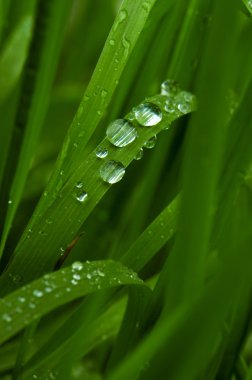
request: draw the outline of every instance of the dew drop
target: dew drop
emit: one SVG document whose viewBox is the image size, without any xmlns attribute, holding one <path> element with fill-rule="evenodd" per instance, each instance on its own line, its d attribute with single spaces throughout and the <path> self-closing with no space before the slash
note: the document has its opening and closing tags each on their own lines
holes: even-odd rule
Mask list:
<svg viewBox="0 0 252 380">
<path fill-rule="evenodd" d="M 73 275 L 73 279 L 78 280 L 82 279 L 81 278 L 81 276 L 80 275 L 76 273 L 76 274 Z"/>
<path fill-rule="evenodd" d="M 196 99 L 194 95 L 188 92 L 184 91 L 181 91 L 176 97 L 176 102 L 178 110 L 183 114 L 186 114 L 193 111 L 196 103 Z"/>
<path fill-rule="evenodd" d="M 52 292 L 52 288 L 50 287 L 45 287 L 45 292 L 48 293 Z"/>
<path fill-rule="evenodd" d="M 80 181 L 76 183 L 75 187 L 79 189 L 81 189 L 83 187 L 83 183 Z"/>
<path fill-rule="evenodd" d="M 87 276 L 87 279 L 91 280 L 92 279 L 92 275 L 91 274 L 87 274 L 86 278 Z"/>
<path fill-rule="evenodd" d="M 147 102 L 139 105 L 134 110 L 135 117 L 138 123 L 143 126 L 153 126 L 159 123 L 162 119 L 162 113 L 159 107 L 151 103 Z"/>
<path fill-rule="evenodd" d="M 43 292 L 39 290 L 34 290 L 33 293 L 34 296 L 40 298 L 43 296 Z"/>
<path fill-rule="evenodd" d="M 9 314 L 5 313 L 2 315 L 2 320 L 8 323 L 12 321 L 12 318 Z"/>
<path fill-rule="evenodd" d="M 108 91 L 103 89 L 101 92 L 101 97 L 104 98 L 107 96 L 108 92 Z"/>
<path fill-rule="evenodd" d="M 88 197 L 88 195 L 86 191 L 81 192 L 80 194 L 76 195 L 76 198 L 78 202 L 82 203 L 86 201 Z"/>
<path fill-rule="evenodd" d="M 12 199 L 8 200 L 8 204 L 12 204 L 14 202 L 11 200 Z"/>
<path fill-rule="evenodd" d="M 99 269 L 97 269 L 97 272 L 98 276 L 103 277 L 105 277 L 105 273 Z"/>
<path fill-rule="evenodd" d="M 125 168 L 121 162 L 117 161 L 108 161 L 101 166 L 100 171 L 100 175 L 103 180 L 104 181 L 110 184 L 113 184 L 119 182 L 123 177 L 125 173 Z"/>
<path fill-rule="evenodd" d="M 136 160 L 140 160 L 143 156 L 143 150 L 141 147 L 140 149 L 136 155 L 134 159 Z"/>
<path fill-rule="evenodd" d="M 144 147 L 148 149 L 150 149 L 154 148 L 156 144 L 157 138 L 158 137 L 154 136 L 153 137 L 149 139 L 149 140 L 145 142 Z"/>
<path fill-rule="evenodd" d="M 177 106 L 174 100 L 175 99 L 168 98 L 165 103 L 164 108 L 167 113 L 172 113 L 176 112 L 177 108 Z"/>
<path fill-rule="evenodd" d="M 124 48 L 124 55 L 127 57 L 129 53 L 130 47 L 130 43 L 128 39 L 124 36 L 122 38 L 122 44 Z"/>
<path fill-rule="evenodd" d="M 115 31 L 116 31 L 118 27 L 121 23 L 125 21 L 128 16 L 128 14 L 127 10 L 123 9 L 119 12 L 119 13 L 112 28 L 114 32 Z"/>
<path fill-rule="evenodd" d="M 125 119 L 118 119 L 109 124 L 106 133 L 108 139 L 113 145 L 118 147 L 122 147 L 126 146 L 131 143 L 135 140 L 137 136 L 137 132 L 133 124 L 129 121 Z"/>
<path fill-rule="evenodd" d="M 115 40 L 114 39 L 110 39 L 109 42 L 110 45 L 113 46 L 115 45 Z"/>
<path fill-rule="evenodd" d="M 164 95 L 165 95 L 170 97 L 176 95 L 180 89 L 178 83 L 174 80 L 169 79 L 169 80 L 164 81 L 161 85 L 161 94 Z"/>
<path fill-rule="evenodd" d="M 98 146 L 96 149 L 95 153 L 98 158 L 103 158 L 107 157 L 108 153 L 108 150 L 102 147 L 103 146 Z"/>
<path fill-rule="evenodd" d="M 83 268 L 83 264 L 81 262 L 77 261 L 72 264 L 72 269 L 74 270 L 81 271 Z"/>
<path fill-rule="evenodd" d="M 21 296 L 19 296 L 18 299 L 19 302 L 24 303 L 26 300 L 26 298 Z"/>
</svg>

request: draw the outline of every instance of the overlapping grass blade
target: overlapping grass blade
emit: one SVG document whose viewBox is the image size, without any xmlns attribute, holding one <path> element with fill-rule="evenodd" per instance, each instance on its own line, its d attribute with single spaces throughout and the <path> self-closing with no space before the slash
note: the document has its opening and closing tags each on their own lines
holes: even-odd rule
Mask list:
<svg viewBox="0 0 252 380">
<path fill-rule="evenodd" d="M 125 267 L 121 264 L 110 260 L 107 261 L 91 262 L 83 264 L 79 263 L 74 266 L 46 275 L 42 278 L 30 284 L 23 287 L 1 300 L 1 308 L 2 318 L 0 322 L 1 331 L 0 334 L 0 343 L 4 342 L 33 321 L 59 306 L 80 297 L 98 290 L 128 284 L 142 285 L 142 281 L 130 270 Z"/>
<path fill-rule="evenodd" d="M 76 237 L 85 219 L 111 186 L 100 178 L 100 168 L 103 163 L 96 157 L 95 152 L 91 152 L 75 171 L 64 185 L 60 184 L 61 191 L 57 196 L 51 206 L 42 213 L 40 206 L 34 216 L 18 246 L 14 257 L 7 270 L 3 275 L 1 280 L 2 288 L 1 292 L 6 292 L 18 286 L 12 279 L 19 275 L 19 283 L 26 283 L 46 272 L 52 270 L 59 257 L 66 249 Z M 158 106 L 163 110 L 163 117 L 161 122 L 151 128 L 146 129 L 137 127 L 139 137 L 129 146 L 119 149 L 111 144 L 106 137 L 100 145 L 109 151 L 109 159 L 111 159 L 122 162 L 125 168 L 132 162 L 144 143 L 159 132 L 164 128 L 169 126 L 171 122 L 183 113 L 178 114 L 174 113 L 169 114 L 164 111 L 164 104 L 167 98 L 161 95 L 158 95 L 147 99 Z M 86 185 L 81 191 L 85 190 L 88 195 L 87 201 L 83 204 L 76 199 L 78 195 L 77 183 L 82 183 Z M 57 231 L 58 239 L 55 239 L 54 231 Z M 187 111 L 189 112 L 193 110 L 194 105 Z M 69 220 L 67 225 L 64 220 Z M 47 192 L 44 195 L 46 199 Z M 29 270 L 32 266 L 33 270 Z"/>
</svg>

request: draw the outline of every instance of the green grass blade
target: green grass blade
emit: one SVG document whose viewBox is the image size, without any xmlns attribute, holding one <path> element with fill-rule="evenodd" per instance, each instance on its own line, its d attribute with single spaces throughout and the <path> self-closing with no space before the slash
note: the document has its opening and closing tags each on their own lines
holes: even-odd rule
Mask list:
<svg viewBox="0 0 252 380">
<path fill-rule="evenodd" d="M 45 314 L 59 306 L 75 299 L 102 289 L 128 284 L 134 284 L 138 285 L 142 284 L 142 280 L 137 277 L 134 272 L 130 270 L 118 263 L 110 260 L 106 261 L 92 262 L 82 264 L 77 264 L 77 269 L 73 266 L 45 276 L 5 297 L 1 302 L 0 309 L 2 317 L 0 321 L 0 343 L 4 342 L 26 326 Z"/>
<path fill-rule="evenodd" d="M 53 201 L 49 208 L 43 208 L 44 202 L 43 198 L 34 215 L 16 250 L 15 255 L 7 270 L 1 278 L 2 292 L 7 292 L 21 283 L 26 283 L 48 271 L 52 270 L 55 264 L 59 259 L 62 254 L 76 237 L 84 221 L 105 193 L 107 192 L 111 185 L 103 181 L 100 176 L 100 168 L 103 164 L 102 160 L 96 157 L 95 152 L 91 152 L 75 171 L 67 182 L 62 187 L 62 183 L 58 183 L 61 189 L 60 194 L 56 197 L 55 192 L 51 193 L 46 191 L 44 195 Z M 138 138 L 129 146 L 119 149 L 111 144 L 106 137 L 100 145 L 109 151 L 108 159 L 113 160 L 120 161 L 126 168 L 134 159 L 144 143 L 167 127 L 175 119 L 184 114 L 180 111 L 172 113 L 168 113 L 164 111 L 164 105 L 167 98 L 161 94 L 147 99 L 152 103 L 157 105 L 163 112 L 163 117 L 161 122 L 151 128 L 144 128 L 140 127 L 135 123 L 138 133 Z M 89 196 L 85 202 L 79 202 L 76 197 L 85 190 Z M 76 188 L 76 183 L 82 183 L 86 185 L 80 190 Z M 192 103 L 187 111 L 190 112 L 195 108 Z M 54 231 L 57 231 L 59 238 L 55 239 Z M 18 283 L 12 280 L 19 277 Z M 68 225 L 64 222 L 68 219 Z M 179 99 L 180 93 L 177 95 Z M 32 266 L 33 270 L 29 270 Z"/>
<path fill-rule="evenodd" d="M 168 303 L 176 305 L 199 291 L 203 285 L 208 250 L 213 218 L 213 212 L 216 202 L 216 190 L 222 162 L 222 149 L 225 142 L 227 130 L 225 123 L 225 112 L 223 100 L 225 96 L 232 72 L 230 63 L 233 52 L 233 40 L 237 39 L 236 30 L 236 21 L 234 5 L 229 2 L 213 2 L 213 23 L 209 33 L 209 37 L 206 41 L 206 47 L 204 59 L 199 74 L 197 85 L 197 92 L 199 99 L 199 109 L 192 117 L 188 131 L 187 144 L 183 168 L 182 183 L 183 190 L 181 202 L 181 212 L 178 227 L 177 237 L 169 268 L 169 288 Z M 216 54 L 216 47 L 222 34 L 222 39 L 225 49 L 222 48 L 215 61 L 211 61 L 211 57 Z M 223 26 L 223 11 L 226 15 L 224 28 Z M 200 78 L 209 78 L 203 80 Z"/>
<path fill-rule="evenodd" d="M 54 78 L 64 33 L 63 32 L 70 8 L 70 2 L 64 2 L 56 0 L 50 6 L 52 7 L 47 30 L 47 35 L 42 52 L 41 59 L 37 75 L 37 79 L 24 136 L 18 163 L 11 187 L 9 196 L 10 202 L 7 212 L 4 228 L 2 235 L 0 249 L 0 256 L 1 256 L 18 206 L 22 195 L 30 166 L 32 156 L 34 152 L 41 129 L 48 103 L 48 97 Z"/>
</svg>

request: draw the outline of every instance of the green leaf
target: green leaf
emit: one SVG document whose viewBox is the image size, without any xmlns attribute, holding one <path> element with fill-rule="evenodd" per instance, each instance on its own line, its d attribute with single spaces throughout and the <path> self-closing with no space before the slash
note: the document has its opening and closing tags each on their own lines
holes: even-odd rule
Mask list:
<svg viewBox="0 0 252 380">
<path fill-rule="evenodd" d="M 106 261 L 96 261 L 83 264 L 77 262 L 72 266 L 54 273 L 48 274 L 32 283 L 21 288 L 2 299 L 0 303 L 0 311 L 1 315 L 0 324 L 0 343 L 4 342 L 26 326 L 49 312 L 59 306 L 75 299 L 99 290 L 122 285 L 131 284 L 139 285 L 143 283 L 133 272 L 120 264 L 111 260 Z"/>
</svg>

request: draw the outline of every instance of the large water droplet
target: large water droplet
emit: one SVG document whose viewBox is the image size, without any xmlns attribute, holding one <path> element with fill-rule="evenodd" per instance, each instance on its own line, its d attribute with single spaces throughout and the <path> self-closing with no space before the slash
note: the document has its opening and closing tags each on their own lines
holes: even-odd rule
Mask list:
<svg viewBox="0 0 252 380">
<path fill-rule="evenodd" d="M 159 123 L 162 119 L 162 114 L 161 109 L 157 106 L 151 103 L 147 102 L 147 103 L 140 104 L 140 105 L 133 109 L 135 116 L 136 119 L 139 124 L 143 126 L 153 126 Z"/>
<path fill-rule="evenodd" d="M 156 144 L 157 138 L 158 137 L 154 136 L 153 137 L 149 139 L 149 140 L 145 142 L 144 147 L 148 149 L 150 149 L 154 148 Z"/>
<path fill-rule="evenodd" d="M 125 169 L 122 163 L 118 161 L 108 161 L 101 166 L 100 171 L 100 175 L 102 179 L 106 182 L 110 184 L 113 184 L 119 182 L 123 177 L 125 173 Z"/>
<path fill-rule="evenodd" d="M 82 191 L 80 194 L 76 195 L 76 198 L 78 202 L 82 203 L 86 201 L 88 197 L 88 195 L 86 191 Z"/>
<path fill-rule="evenodd" d="M 161 94 L 164 95 L 169 96 L 169 97 L 173 96 L 177 94 L 180 88 L 179 87 L 178 83 L 174 80 L 169 79 L 169 80 L 164 81 L 161 85 Z"/>
<path fill-rule="evenodd" d="M 182 91 L 177 95 L 175 100 L 177 105 L 178 110 L 183 114 L 186 114 L 193 111 L 196 103 L 196 97 L 192 94 L 188 92 L 184 91 Z"/>
<path fill-rule="evenodd" d="M 103 158 L 107 157 L 108 153 L 108 150 L 102 147 L 103 146 L 98 146 L 96 149 L 95 153 L 98 158 Z"/>
<path fill-rule="evenodd" d="M 108 139 L 113 145 L 118 147 L 122 147 L 126 146 L 135 140 L 137 136 L 137 132 L 133 124 L 129 121 L 125 119 L 118 119 L 114 121 L 108 126 L 106 133 Z"/>
</svg>

